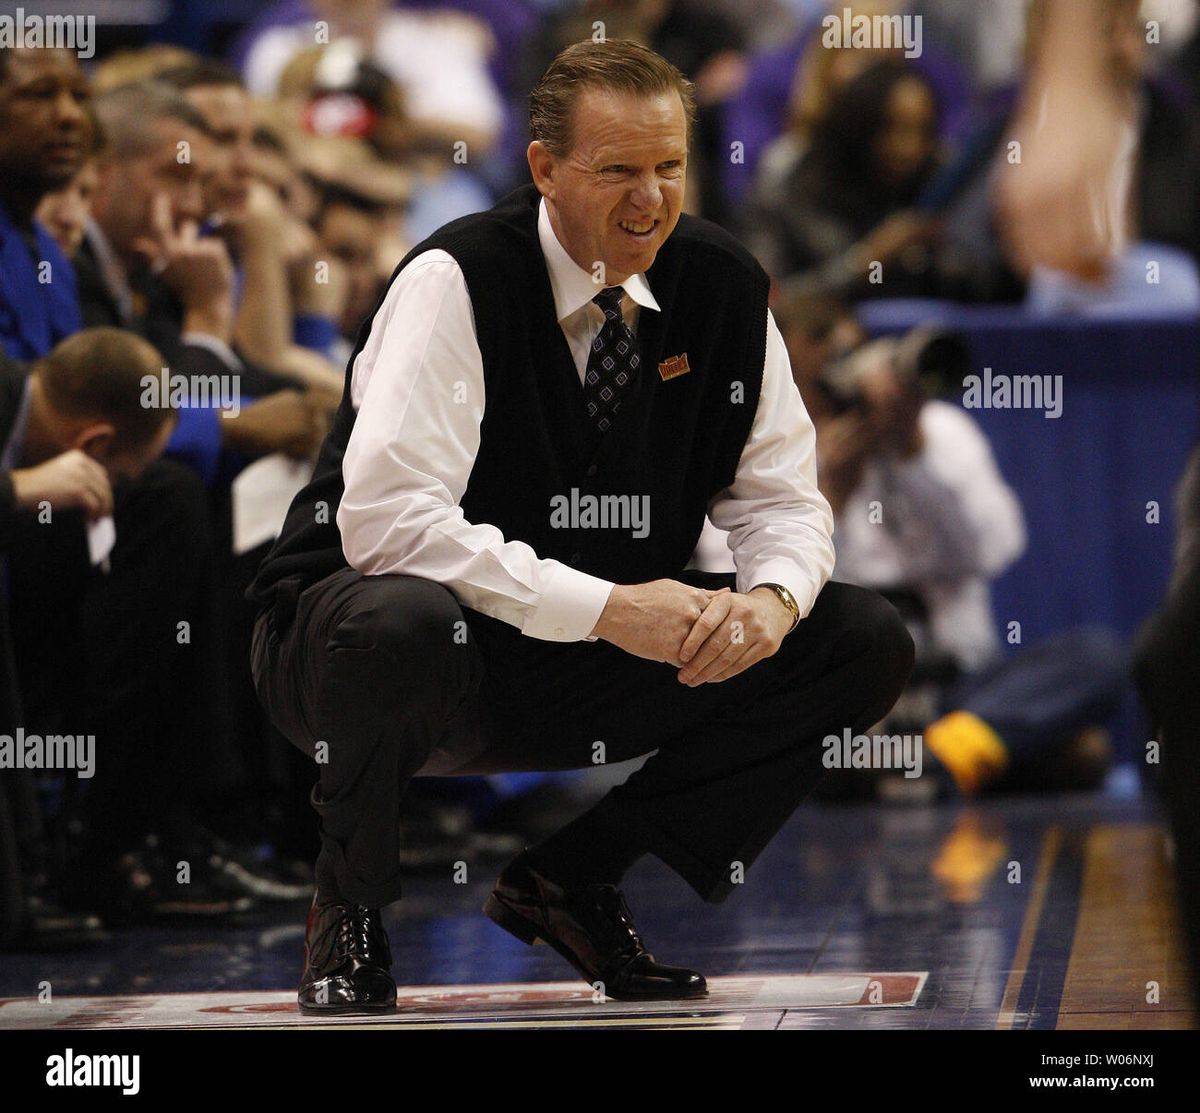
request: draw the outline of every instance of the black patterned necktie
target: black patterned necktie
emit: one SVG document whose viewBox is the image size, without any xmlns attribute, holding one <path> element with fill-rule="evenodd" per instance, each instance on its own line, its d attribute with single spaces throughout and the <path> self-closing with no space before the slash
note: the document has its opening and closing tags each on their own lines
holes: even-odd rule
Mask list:
<svg viewBox="0 0 1200 1113">
<path fill-rule="evenodd" d="M 583 391 L 589 420 L 601 435 L 608 431 L 613 417 L 626 393 L 633 384 L 640 361 L 635 337 L 624 320 L 621 309 L 622 287 L 606 287 L 591 299 L 604 311 L 605 321 L 593 342 L 584 377 Z"/>
</svg>

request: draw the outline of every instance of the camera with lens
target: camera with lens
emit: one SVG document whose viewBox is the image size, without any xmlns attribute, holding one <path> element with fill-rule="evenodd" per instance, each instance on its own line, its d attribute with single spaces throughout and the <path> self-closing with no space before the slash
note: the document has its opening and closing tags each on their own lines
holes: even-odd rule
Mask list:
<svg viewBox="0 0 1200 1113">
<path fill-rule="evenodd" d="M 889 367 L 902 386 L 918 390 L 929 398 L 947 397 L 959 390 L 970 365 L 970 354 L 964 341 L 954 332 L 928 327 L 919 327 L 899 336 L 886 336 L 869 341 L 832 360 L 819 374 L 817 384 L 835 413 L 865 408 L 863 385 L 868 376 L 881 366 Z"/>
</svg>

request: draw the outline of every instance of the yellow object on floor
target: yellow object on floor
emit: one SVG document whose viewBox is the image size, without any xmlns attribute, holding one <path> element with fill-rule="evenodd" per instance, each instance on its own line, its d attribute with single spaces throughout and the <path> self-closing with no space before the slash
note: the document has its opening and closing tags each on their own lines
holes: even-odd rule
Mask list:
<svg viewBox="0 0 1200 1113">
<path fill-rule="evenodd" d="M 950 713 L 927 727 L 924 737 L 926 744 L 952 775 L 960 791 L 965 795 L 974 796 L 1003 773 L 1009 762 L 1009 754 L 999 735 L 983 720 L 969 712 L 959 710 Z"/>
</svg>

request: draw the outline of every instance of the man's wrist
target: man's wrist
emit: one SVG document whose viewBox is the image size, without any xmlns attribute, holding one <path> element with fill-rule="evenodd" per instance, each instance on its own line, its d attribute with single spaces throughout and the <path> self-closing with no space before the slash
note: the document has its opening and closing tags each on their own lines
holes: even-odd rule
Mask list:
<svg viewBox="0 0 1200 1113">
<path fill-rule="evenodd" d="M 607 641 L 606 634 L 608 629 L 621 602 L 620 588 L 623 586 L 619 584 L 613 584 L 612 588 L 604 605 L 588 637 Z"/>
<path fill-rule="evenodd" d="M 787 612 L 790 622 L 787 632 L 791 632 L 800 621 L 800 613 L 798 604 L 790 590 L 784 586 L 776 583 L 760 583 L 751 588 L 749 594 L 756 592 L 773 597 L 779 605 Z"/>
</svg>

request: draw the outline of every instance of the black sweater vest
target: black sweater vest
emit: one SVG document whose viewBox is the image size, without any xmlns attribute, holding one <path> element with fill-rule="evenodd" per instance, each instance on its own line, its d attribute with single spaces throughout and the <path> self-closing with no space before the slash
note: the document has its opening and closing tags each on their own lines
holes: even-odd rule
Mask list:
<svg viewBox="0 0 1200 1113">
<path fill-rule="evenodd" d="M 641 367 L 608 432 L 599 439 L 588 423 L 579 376 L 560 325 L 537 229 L 540 194 L 529 184 L 506 196 L 493 209 L 452 221 L 413 249 L 397 267 L 391 281 L 418 253 L 441 247 L 459 262 L 470 295 L 484 371 L 485 401 L 478 452 L 461 503 L 466 521 L 495 525 L 507 540 L 523 540 L 538 554 L 614 582 L 633 583 L 679 575 L 695 548 L 711 498 L 732 482 L 757 409 L 764 366 L 768 278 L 738 241 L 714 224 L 684 214 L 645 275 L 662 312 L 641 309 L 637 333 Z M 347 367 L 343 398 L 309 484 L 294 499 L 280 534 L 246 595 L 261 608 L 271 605 L 281 588 L 292 599 L 307 586 L 347 565 L 335 517 L 343 490 L 342 459 L 356 419 L 351 402 L 351 372 L 383 298 L 363 324 Z M 685 354 L 688 371 L 664 378 L 659 363 Z M 630 510 L 633 499 L 648 516 L 638 529 Z"/>
</svg>

